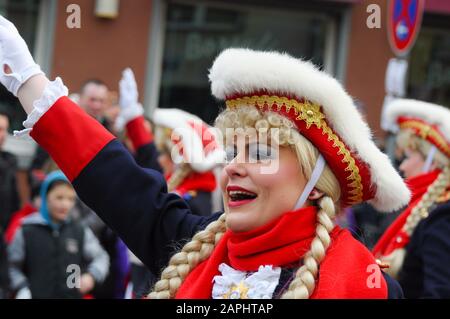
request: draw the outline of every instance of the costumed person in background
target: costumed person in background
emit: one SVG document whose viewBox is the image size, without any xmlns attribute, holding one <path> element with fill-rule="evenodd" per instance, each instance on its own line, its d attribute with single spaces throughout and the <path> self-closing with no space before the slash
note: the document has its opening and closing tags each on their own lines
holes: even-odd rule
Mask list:
<svg viewBox="0 0 450 319">
<path fill-rule="evenodd" d="M 226 213 L 219 212 L 207 217 L 192 214 L 188 205 L 179 196 L 169 192 L 163 176 L 155 170 L 141 168 L 118 140 L 67 98 L 68 91 L 59 77 L 51 83 L 41 72 L 13 24 L 1 17 L 0 22 L 0 43 L 4 53 L 2 62 L 8 72 L 0 76 L 1 83 L 20 99 L 24 109 L 29 115 L 24 123 L 25 129 L 15 135 L 29 134 L 48 151 L 72 182 L 80 197 L 109 225 L 123 238 L 127 245 L 144 264 L 156 273 L 169 261 L 149 298 L 385 298 L 402 296 L 399 285 L 380 270 L 373 255 L 347 231 L 335 226 L 333 220 L 340 207 L 368 200 L 378 209 L 387 211 L 397 209 L 409 201 L 409 191 L 384 154 L 378 150 L 371 139 L 369 128 L 355 109 L 352 100 L 337 81 L 307 62 L 274 52 L 260 52 L 243 49 L 230 49 L 222 52 L 213 64 L 210 74 L 213 95 L 226 101 L 227 108 L 217 119 L 217 126 L 231 135 L 228 146 L 228 163 L 220 176 Z M 247 142 L 245 127 L 256 134 L 257 141 Z M 194 237 L 175 255 L 177 243 L 181 244 Z M 368 285 L 370 275 L 377 279 Z M 270 134 L 270 140 L 264 140 L 264 134 Z M 368 274 L 368 267 L 373 268 L 374 273 Z"/>
<path fill-rule="evenodd" d="M 414 100 L 398 99 L 388 105 L 386 111 L 386 118 L 398 131 L 397 142 L 405 157 L 399 168 L 403 173 L 412 192 L 412 198 L 408 206 L 386 231 L 373 249 L 373 253 L 384 262 L 389 264 L 387 272 L 399 280 L 407 298 L 450 298 L 450 138 L 450 110 L 438 105 Z"/>
<path fill-rule="evenodd" d="M 130 152 L 132 153 L 137 164 L 142 167 L 152 169 L 162 173 L 162 169 L 158 162 L 158 152 L 153 141 L 152 127 L 147 125 L 142 105 L 138 101 L 138 91 L 136 81 L 133 72 L 128 68 L 123 71 L 121 79 L 119 83 L 119 105 L 121 110 L 115 124 L 116 132 L 126 131 L 126 137 L 131 143 L 125 143 Z M 130 251 L 128 251 L 130 266 L 130 280 L 128 285 L 132 294 L 125 297 L 139 299 L 147 295 L 156 280 L 156 276 Z"/>
<path fill-rule="evenodd" d="M 125 125 L 128 136 L 131 140 L 136 154 L 137 163 L 141 166 L 158 170 L 163 169 L 168 185 L 168 191 L 176 193 L 187 202 L 193 214 L 204 216 L 209 216 L 212 211 L 212 193 L 216 188 L 217 184 L 213 169 L 223 162 L 223 152 L 218 143 L 214 131 L 198 117 L 178 109 L 156 109 L 152 116 L 155 132 L 154 136 L 145 126 L 145 120 L 142 106 L 138 101 L 138 94 L 136 82 L 131 69 L 125 69 L 120 84 L 120 105 L 122 110 L 119 116 L 118 126 Z M 151 147 L 156 144 L 158 151 Z M 194 159 L 187 163 L 186 159 Z M 141 160 L 146 155 L 147 160 Z M 159 163 L 154 163 L 156 158 Z"/>
<path fill-rule="evenodd" d="M 158 161 L 158 152 L 154 142 L 152 127 L 148 122 L 144 116 L 144 111 L 142 106 L 138 100 L 139 95 L 135 78 L 132 69 L 128 68 L 123 71 L 121 79 L 119 83 L 119 100 L 120 112 L 115 123 L 115 131 L 125 131 L 127 139 L 132 143 L 125 143 L 126 146 L 133 155 L 136 161 L 141 167 L 153 169 L 163 173 L 163 170 Z"/>
<path fill-rule="evenodd" d="M 138 101 L 138 93 L 136 81 L 132 70 L 128 68 L 123 73 L 119 84 L 120 90 L 120 98 L 119 102 L 121 109 L 116 125 L 118 130 L 125 128 L 128 137 L 132 143 L 132 151 L 137 162 L 141 167 L 153 169 L 162 172 L 163 168 L 168 185 L 168 190 L 177 194 L 187 202 L 193 214 L 204 216 L 208 216 L 212 213 L 211 195 L 216 187 L 216 179 L 214 174 L 211 170 L 223 161 L 223 153 L 216 141 L 216 137 L 210 127 L 197 117 L 181 110 L 175 109 L 156 109 L 153 115 L 153 119 L 155 126 L 155 139 L 150 129 L 146 125 L 146 120 L 143 115 L 143 107 Z M 155 277 L 143 269 L 146 267 L 137 262 L 138 258 L 132 254 L 132 278 L 134 294 L 138 298 L 142 296 L 142 292 L 150 289 L 149 282 L 153 283 Z M 197 161 L 186 163 L 184 160 L 193 154 L 202 155 Z M 184 142 L 178 141 L 174 134 L 174 130 L 180 133 L 180 136 Z M 154 147 L 156 142 L 158 150 Z"/>
<path fill-rule="evenodd" d="M 179 109 L 155 109 L 153 116 L 155 127 L 155 142 L 160 154 L 158 159 L 166 177 L 168 190 L 177 194 L 187 202 L 193 214 L 204 216 L 209 216 L 212 211 L 212 194 L 218 185 L 213 169 L 223 163 L 224 153 L 213 130 L 204 122 L 196 116 Z"/>
<path fill-rule="evenodd" d="M 90 229 L 70 219 L 69 214 L 75 203 L 76 193 L 72 186 L 62 172 L 56 171 L 47 176 L 41 187 L 41 204 L 38 212 L 25 218 L 20 228 L 16 233 L 12 242 L 8 247 L 8 257 L 10 268 L 11 289 L 16 293 L 16 298 L 24 299 L 33 298 L 79 298 L 88 293 L 94 288 L 95 284 L 103 281 L 107 274 L 109 265 L 109 258 L 107 254 L 102 248 Z M 67 285 L 69 274 L 68 270 L 70 265 L 79 265 L 81 272 L 79 287 Z"/>
</svg>

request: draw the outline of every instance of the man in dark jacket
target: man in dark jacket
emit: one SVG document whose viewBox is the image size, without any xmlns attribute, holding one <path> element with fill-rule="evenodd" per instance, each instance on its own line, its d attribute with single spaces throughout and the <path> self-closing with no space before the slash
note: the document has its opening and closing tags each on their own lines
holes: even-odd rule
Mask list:
<svg viewBox="0 0 450 319">
<path fill-rule="evenodd" d="M 0 111 L 0 227 L 6 230 L 11 214 L 18 209 L 19 202 L 16 184 L 16 158 L 11 154 L 2 150 L 2 147 L 6 139 L 8 133 L 9 123 L 9 119 L 6 113 Z"/>
<path fill-rule="evenodd" d="M 8 269 L 7 258 L 6 249 L 6 245 L 3 239 L 3 233 L 0 227 L 0 299 L 4 299 L 7 298 L 7 294 L 9 287 Z"/>
</svg>

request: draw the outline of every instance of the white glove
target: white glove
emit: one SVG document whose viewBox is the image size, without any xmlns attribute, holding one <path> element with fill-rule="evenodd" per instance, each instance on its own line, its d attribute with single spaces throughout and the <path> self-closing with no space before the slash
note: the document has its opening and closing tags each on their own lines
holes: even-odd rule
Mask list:
<svg viewBox="0 0 450 319">
<path fill-rule="evenodd" d="M 122 77 L 119 83 L 120 93 L 120 98 L 119 103 L 122 110 L 138 103 L 138 93 L 137 86 L 133 72 L 130 68 L 126 68 L 122 73 Z"/>
<path fill-rule="evenodd" d="M 23 83 L 33 76 L 39 74 L 43 74 L 40 68 L 40 66 L 35 63 L 27 45 L 13 24 L 2 16 L 0 16 L 0 64 L 1 68 L 0 73 L 0 81 L 6 88 L 9 91 L 16 96 L 19 89 Z M 13 73 L 7 74 L 5 72 L 5 65 L 9 66 L 12 72 Z"/>
<path fill-rule="evenodd" d="M 137 86 L 133 72 L 129 67 L 122 72 L 122 78 L 119 83 L 119 88 L 120 92 L 119 103 L 121 110 L 118 118 L 116 122 L 116 128 L 120 130 L 130 121 L 144 114 L 142 105 L 138 101 L 138 93 Z"/>
<path fill-rule="evenodd" d="M 32 297 L 30 289 L 27 287 L 23 287 L 25 288 L 21 288 L 17 293 L 15 299 L 32 299 Z"/>
</svg>

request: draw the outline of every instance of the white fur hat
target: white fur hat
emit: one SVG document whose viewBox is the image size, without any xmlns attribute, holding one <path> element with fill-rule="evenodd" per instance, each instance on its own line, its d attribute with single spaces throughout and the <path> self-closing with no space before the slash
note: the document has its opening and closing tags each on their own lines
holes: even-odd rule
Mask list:
<svg viewBox="0 0 450 319">
<path fill-rule="evenodd" d="M 444 154 L 450 158 L 450 110 L 442 106 L 417 100 L 407 99 L 397 99 L 386 105 L 385 118 L 389 126 L 393 132 L 406 129 L 411 130 L 418 136 L 433 144 Z"/>
<path fill-rule="evenodd" d="M 307 138 L 317 147 L 340 182 L 342 197 L 343 206 L 369 201 L 380 211 L 390 211 L 398 209 L 409 202 L 410 192 L 400 176 L 393 167 L 388 157 L 378 149 L 372 140 L 370 129 L 357 110 L 352 99 L 335 79 L 315 67 L 312 63 L 293 58 L 286 53 L 255 51 L 248 49 L 227 49 L 216 58 L 209 75 L 213 96 L 226 101 L 227 108 L 234 108 L 243 105 L 252 105 L 263 111 L 270 111 L 279 113 L 293 121 L 301 134 Z"/>
<path fill-rule="evenodd" d="M 174 146 L 181 142 L 181 144 L 171 149 L 173 162 L 179 162 L 183 161 L 191 166 L 194 171 L 199 172 L 207 172 L 224 161 L 224 152 L 217 140 L 216 132 L 198 117 L 187 112 L 177 109 L 156 109 L 153 115 L 153 120 L 156 125 L 170 129 L 172 142 Z"/>
</svg>

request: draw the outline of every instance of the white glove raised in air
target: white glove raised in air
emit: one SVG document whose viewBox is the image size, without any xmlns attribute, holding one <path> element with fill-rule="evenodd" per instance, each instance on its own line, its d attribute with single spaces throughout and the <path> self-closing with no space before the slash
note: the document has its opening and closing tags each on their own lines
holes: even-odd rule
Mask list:
<svg viewBox="0 0 450 319">
<path fill-rule="evenodd" d="M 133 72 L 130 68 L 126 68 L 122 73 L 122 77 L 119 83 L 120 93 L 120 98 L 119 103 L 122 110 L 131 106 L 138 103 L 138 93 L 137 86 Z"/>
<path fill-rule="evenodd" d="M 15 299 L 31 299 L 32 297 L 30 289 L 27 287 L 22 287 L 17 293 L 15 297 Z"/>
<path fill-rule="evenodd" d="M 0 16 L 0 61 L 1 65 L 0 76 L 0 81 L 6 88 L 9 91 L 16 96 L 19 89 L 28 79 L 37 74 L 43 74 L 38 64 L 36 64 L 29 50 L 27 45 L 19 33 L 14 24 L 9 21 L 2 16 Z M 6 66 L 8 66 L 12 73 L 6 74 Z"/>
<path fill-rule="evenodd" d="M 119 102 L 121 111 L 117 120 L 116 124 L 116 128 L 120 130 L 130 121 L 144 114 L 142 105 L 138 101 L 138 93 L 137 86 L 133 72 L 129 67 L 122 72 L 122 78 L 119 83 L 119 87 L 120 93 Z"/>
</svg>

